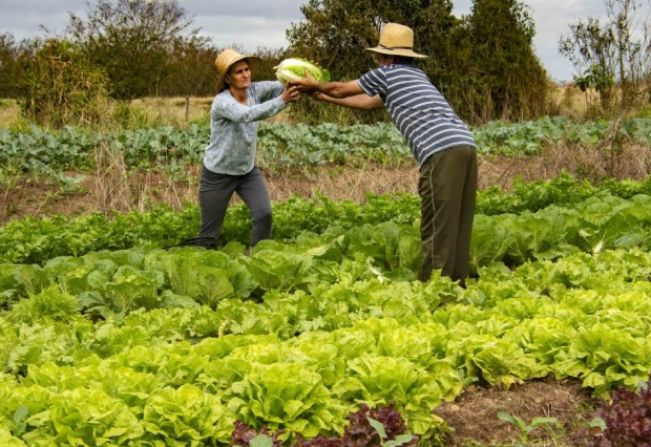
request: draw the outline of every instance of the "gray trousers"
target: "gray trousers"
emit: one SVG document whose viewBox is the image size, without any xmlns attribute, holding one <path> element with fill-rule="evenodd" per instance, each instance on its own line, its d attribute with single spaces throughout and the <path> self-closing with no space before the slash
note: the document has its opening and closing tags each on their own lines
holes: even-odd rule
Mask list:
<svg viewBox="0 0 651 447">
<path fill-rule="evenodd" d="M 201 225 L 200 236 L 218 238 L 219 236 L 229 202 L 234 192 L 239 195 L 251 211 L 253 222 L 251 241 L 252 246 L 261 240 L 270 238 L 272 229 L 272 209 L 268 193 L 260 170 L 256 167 L 249 173 L 242 175 L 236 175 L 218 174 L 211 171 L 202 166 L 199 190 L 199 200 L 201 211 Z"/>
<path fill-rule="evenodd" d="M 418 189 L 421 200 L 421 237 L 424 260 L 419 276 L 422 281 L 427 281 L 434 269 L 441 269 L 443 275 L 459 281 L 463 286 L 468 275 L 471 236 L 475 205 L 477 185 L 477 160 L 475 147 L 467 146 L 459 146 L 436 153 L 426 160 L 421 169 Z"/>
</svg>

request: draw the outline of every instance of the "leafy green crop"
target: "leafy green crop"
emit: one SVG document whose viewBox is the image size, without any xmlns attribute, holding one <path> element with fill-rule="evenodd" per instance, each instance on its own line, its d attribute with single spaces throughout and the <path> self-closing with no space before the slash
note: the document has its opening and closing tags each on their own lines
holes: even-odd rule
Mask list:
<svg viewBox="0 0 651 447">
<path fill-rule="evenodd" d="M 350 203 L 293 201 L 279 207 L 281 238 L 261 242 L 246 256 L 241 245 L 231 243 L 219 250 L 158 247 L 171 230 L 194 220 L 196 216 L 168 212 L 152 215 L 117 216 L 115 225 L 101 216 L 80 217 L 93 237 L 126 233 L 120 241 L 90 239 L 85 232 L 74 236 L 75 221 L 67 221 L 70 233 L 56 233 L 64 222 L 27 220 L 2 228 L 14 240 L 13 256 L 33 242 L 41 264 L 0 263 L 0 441 L 8 445 L 123 445 L 146 447 L 161 445 L 229 445 L 236 419 L 256 433 L 273 430 L 272 443 L 291 445 L 313 437 L 323 440 L 345 436 L 346 422 L 362 408 L 392 406 L 404 419 L 406 430 L 426 444 L 440 438 L 443 423 L 432 411 L 443 401 L 455 399 L 469 383 L 503 387 L 538 378 L 576 379 L 600 398 L 620 387 L 634 388 L 646 381 L 651 370 L 651 249 L 651 196 L 643 194 L 646 183 L 610 183 L 596 188 L 562 178 L 518 189 L 499 202 L 492 191 L 485 209 L 511 208 L 522 212 L 477 215 L 472 250 L 474 274 L 464 289 L 437 273 L 426 283 L 415 280 L 419 249 L 416 199 L 372 198 L 365 207 Z M 368 426 L 386 443 L 407 441 L 407 437 L 383 436 L 378 424 Z M 513 421 L 525 437 L 540 422 Z M 48 254 L 73 247 L 79 254 L 47 258 Z M 141 246 L 115 251 L 116 245 L 136 243 Z M 546 203 L 564 195 L 565 206 Z M 99 244 L 111 244 L 107 250 L 91 251 Z"/>
<path fill-rule="evenodd" d="M 156 128 L 118 131 L 103 133 L 68 127 L 56 132 L 32 126 L 27 132 L 17 132 L 0 128 L 0 171 L 15 174 L 27 172 L 46 173 L 56 176 L 63 170 L 87 170 L 96 168 L 98 149 L 122 157 L 129 169 L 151 169 L 163 171 L 176 175 L 185 171 L 187 166 L 200 163 L 210 134 L 209 126 L 193 124 L 183 129 L 168 126 Z M 370 162 L 394 166 L 413 162 L 411 152 L 394 124 L 340 126 L 328 122 L 314 126 L 265 123 L 258 131 L 257 164 L 270 172 L 283 173 L 291 169 L 328 165 L 364 165 Z M 542 148 L 562 144 L 578 144 L 588 147 L 594 147 L 612 132 L 609 122 L 574 122 L 562 117 L 546 118 L 533 122 L 510 123 L 494 122 L 472 129 L 480 154 L 528 155 L 538 153 Z M 649 146 L 651 142 L 651 118 L 631 118 L 623 122 L 616 134 L 619 139 Z"/>
<path fill-rule="evenodd" d="M 330 76 L 328 71 L 319 67 L 314 63 L 301 58 L 294 57 L 285 59 L 276 67 L 276 78 L 284 84 L 304 78 L 308 74 L 317 81 L 326 82 L 330 80 Z"/>
</svg>

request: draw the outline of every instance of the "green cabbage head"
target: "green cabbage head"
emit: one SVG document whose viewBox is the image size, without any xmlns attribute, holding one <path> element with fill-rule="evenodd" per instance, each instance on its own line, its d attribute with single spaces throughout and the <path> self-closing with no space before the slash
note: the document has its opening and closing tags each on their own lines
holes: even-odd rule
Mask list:
<svg viewBox="0 0 651 447">
<path fill-rule="evenodd" d="M 330 75 L 328 71 L 307 60 L 300 58 L 289 58 L 282 61 L 276 68 L 276 75 L 278 80 L 285 84 L 290 81 L 302 79 L 306 76 L 306 72 L 310 73 L 312 77 L 319 81 L 326 82 L 330 80 Z"/>
</svg>

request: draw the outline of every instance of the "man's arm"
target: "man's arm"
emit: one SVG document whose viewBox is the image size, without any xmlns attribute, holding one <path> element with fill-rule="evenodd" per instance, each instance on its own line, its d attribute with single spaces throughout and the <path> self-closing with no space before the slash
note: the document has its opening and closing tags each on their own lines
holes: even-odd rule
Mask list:
<svg viewBox="0 0 651 447">
<path fill-rule="evenodd" d="M 314 95 L 318 100 L 356 109 L 370 110 L 371 109 L 381 108 L 385 105 L 379 95 L 371 96 L 364 93 L 357 94 L 343 98 L 339 98 L 327 95 L 327 94 L 318 92 Z"/>
<path fill-rule="evenodd" d="M 332 98 L 345 98 L 364 93 L 357 80 L 342 82 L 320 82 L 315 79 L 307 72 L 305 78 L 297 80 L 291 82 L 292 85 L 298 85 L 303 90 L 310 92 L 318 92 L 323 93 Z"/>
</svg>

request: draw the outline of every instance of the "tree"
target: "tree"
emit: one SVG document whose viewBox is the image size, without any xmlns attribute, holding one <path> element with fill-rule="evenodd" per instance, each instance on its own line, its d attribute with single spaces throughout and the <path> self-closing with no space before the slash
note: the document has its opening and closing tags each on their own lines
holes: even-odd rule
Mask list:
<svg viewBox="0 0 651 447">
<path fill-rule="evenodd" d="M 17 81 L 20 71 L 18 62 L 19 50 L 16 44 L 13 36 L 9 33 L 2 33 L 0 36 L 0 97 L 15 97 L 17 93 Z"/>
<path fill-rule="evenodd" d="M 370 55 L 362 50 L 376 45 L 382 25 L 388 22 L 398 22 L 412 27 L 414 31 L 416 49 L 422 53 L 431 54 L 435 57 L 423 63 L 424 68 L 436 77 L 443 72 L 446 62 L 448 48 L 445 37 L 455 25 L 456 21 L 452 15 L 452 4 L 450 0 L 312 0 L 300 8 L 305 17 L 304 21 L 292 25 L 287 34 L 290 45 L 288 53 L 309 58 L 329 69 L 334 79 L 354 79 L 375 65 Z M 355 114 L 357 120 L 372 121 L 384 116 L 383 112 L 375 113 L 365 113 Z M 303 116 L 315 109 L 315 104 L 304 105 L 302 109 L 298 103 L 292 110 Z"/>
<path fill-rule="evenodd" d="M 214 61 L 218 52 L 214 47 L 206 45 L 203 39 L 188 38 L 177 40 L 169 53 L 167 62 L 169 71 L 169 75 L 161 83 L 158 93 L 168 96 L 203 96 L 215 93 L 216 73 Z"/>
<path fill-rule="evenodd" d="M 547 74 L 533 50 L 533 40 L 535 33 L 535 25 L 526 6 L 516 0 L 474 0 L 472 11 L 465 24 L 469 36 L 468 41 L 471 46 L 469 59 L 474 67 L 474 75 L 482 81 L 478 87 L 484 90 L 491 107 L 491 114 L 481 118 L 520 119 L 525 119 L 537 116 L 544 112 L 547 94 Z M 482 110 L 474 110 L 481 117 Z"/>
<path fill-rule="evenodd" d="M 374 66 L 372 59 L 363 52 L 364 48 L 376 45 L 382 25 L 388 22 L 397 22 L 410 26 L 414 31 L 416 50 L 431 57 L 418 63 L 461 116 L 472 122 L 480 122 L 497 117 L 505 119 L 531 117 L 543 112 L 547 89 L 547 75 L 532 50 L 533 22 L 522 5 L 517 0 L 475 0 L 472 15 L 461 20 L 453 16 L 451 0 L 312 0 L 301 8 L 306 20 L 294 25 L 287 32 L 291 54 L 311 58 L 328 68 L 335 79 L 354 79 Z M 381 115 L 365 113 L 356 115 L 356 119 L 375 120 Z M 303 116 L 313 110 L 294 106 Z"/>
<path fill-rule="evenodd" d="M 601 103 L 603 109 L 608 110 L 611 105 L 613 93 L 614 78 L 615 62 L 615 53 L 614 36 L 611 29 L 606 26 L 602 26 L 599 19 L 590 18 L 583 22 L 579 22 L 571 25 L 571 35 L 561 37 L 559 51 L 567 57 L 581 74 L 575 77 L 575 82 L 578 77 L 587 78 L 589 86 L 594 86 L 599 95 Z M 592 74 L 596 74 L 600 81 L 598 84 L 592 81 Z"/>
<path fill-rule="evenodd" d="M 559 44 L 560 52 L 570 60 L 579 74 L 575 75 L 575 82 L 591 78 L 593 86 L 600 96 L 601 105 L 604 110 L 609 110 L 613 104 L 615 93 L 615 86 L 619 85 L 621 92 L 621 107 L 625 109 L 633 105 L 645 96 L 641 95 L 646 79 L 651 79 L 650 67 L 651 63 L 650 53 L 651 45 L 649 38 L 649 21 L 647 17 L 638 23 L 639 15 L 642 11 L 642 2 L 635 0 L 605 0 L 607 17 L 605 24 L 595 17 L 570 25 L 570 34 L 561 38 Z"/>
<path fill-rule="evenodd" d="M 85 19 L 71 14 L 67 30 L 75 41 L 79 44 L 91 62 L 105 71 L 110 81 L 110 94 L 116 98 L 131 98 L 159 93 L 162 84 L 172 73 L 169 55 L 178 44 L 191 41 L 194 48 L 203 40 L 196 36 L 198 31 L 190 29 L 192 23 L 176 0 L 98 0 L 94 7 L 87 3 L 88 15 Z"/>
<path fill-rule="evenodd" d="M 101 123 L 106 112 L 107 82 L 105 74 L 88 60 L 83 51 L 77 44 L 61 40 L 52 39 L 33 44 L 34 54 L 25 61 L 24 75 L 18 84 L 20 91 L 20 104 L 22 114 L 38 124 L 55 127 L 60 127 L 74 123 L 78 125 L 91 125 Z"/>
</svg>

